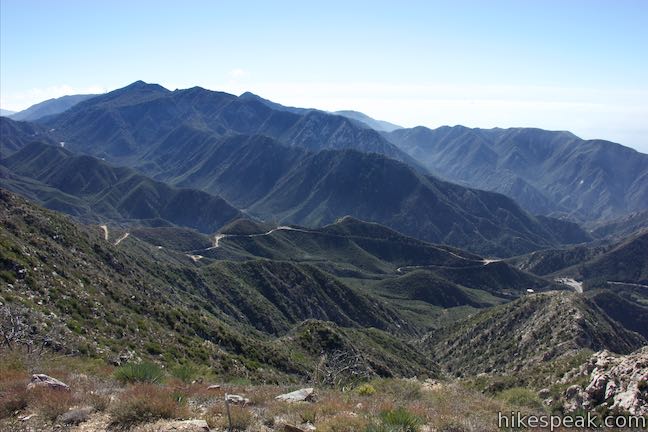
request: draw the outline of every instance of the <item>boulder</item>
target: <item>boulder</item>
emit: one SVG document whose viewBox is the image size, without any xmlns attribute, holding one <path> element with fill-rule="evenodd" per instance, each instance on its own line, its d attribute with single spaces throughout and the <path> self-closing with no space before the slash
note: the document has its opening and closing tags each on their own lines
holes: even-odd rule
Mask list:
<svg viewBox="0 0 648 432">
<path fill-rule="evenodd" d="M 301 402 L 305 401 L 309 402 L 313 402 L 315 398 L 314 392 L 314 388 L 303 388 L 303 389 L 280 395 L 275 397 L 275 399 L 284 401 L 289 402 Z"/>
<path fill-rule="evenodd" d="M 565 402 L 564 407 L 565 411 L 569 413 L 574 412 L 581 409 L 588 409 L 591 404 L 589 396 L 587 392 L 583 390 L 581 386 L 577 385 L 572 385 L 565 390 L 564 394 L 564 398 Z"/>
<path fill-rule="evenodd" d="M 70 387 L 66 384 L 59 380 L 44 374 L 33 374 L 30 382 L 27 387 L 28 391 L 29 390 L 39 387 L 44 387 L 53 389 L 58 390 L 62 390 L 69 391 Z"/>
<path fill-rule="evenodd" d="M 594 402 L 599 403 L 604 402 L 605 398 L 606 391 L 610 378 L 607 374 L 603 373 L 593 373 L 590 384 L 584 389 L 589 395 Z"/>
<path fill-rule="evenodd" d="M 175 421 L 160 423 L 156 424 L 155 430 L 158 432 L 209 432 L 210 428 L 205 420 L 183 420 L 181 421 Z"/>
<path fill-rule="evenodd" d="M 67 425 L 77 425 L 81 423 L 85 422 L 89 420 L 91 414 L 95 411 L 93 407 L 82 407 L 72 409 L 65 413 L 60 416 L 59 420 L 62 424 Z"/>
<path fill-rule="evenodd" d="M 606 386 L 605 395 L 604 399 L 608 399 L 614 396 L 617 392 L 618 387 L 616 383 L 614 381 L 610 381 Z"/>
<path fill-rule="evenodd" d="M 312 432 L 317 430 L 317 428 L 313 425 L 309 423 L 305 423 L 300 426 L 300 427 L 288 424 L 284 424 L 284 431 L 287 432 Z"/>
<path fill-rule="evenodd" d="M 227 394 L 225 398 L 226 402 L 237 405 L 247 405 L 250 401 L 249 399 L 239 395 L 233 394 Z"/>
</svg>

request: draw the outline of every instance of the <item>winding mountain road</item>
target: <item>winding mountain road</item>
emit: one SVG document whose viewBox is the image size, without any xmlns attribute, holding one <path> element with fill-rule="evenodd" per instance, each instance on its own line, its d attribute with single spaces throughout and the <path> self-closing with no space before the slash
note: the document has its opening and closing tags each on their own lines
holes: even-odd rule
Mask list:
<svg viewBox="0 0 648 432">
<path fill-rule="evenodd" d="M 446 266 L 433 264 L 412 266 L 405 266 L 397 268 L 396 271 L 399 273 L 403 273 L 403 270 L 410 269 L 428 268 L 432 267 L 434 268 L 457 269 L 467 269 L 483 267 L 496 262 L 502 261 L 498 259 L 482 259 L 478 260 L 464 257 L 447 250 L 443 249 L 446 252 L 456 258 L 471 262 L 478 263 L 478 265 L 462 267 L 458 266 Z"/>
<path fill-rule="evenodd" d="M 636 283 L 632 283 L 617 281 L 607 281 L 607 283 L 615 285 L 627 285 L 636 287 L 641 288 L 648 289 L 648 285 L 645 285 Z"/>
<path fill-rule="evenodd" d="M 321 232 L 287 226 L 279 226 L 264 233 L 250 234 L 216 234 L 213 238 L 213 245 L 210 247 L 202 250 L 207 251 L 221 247 L 221 240 L 226 238 L 241 237 L 253 238 L 254 237 L 268 236 L 278 231 L 292 231 L 322 234 Z M 449 250 L 433 246 L 432 247 L 449 254 L 455 258 L 476 263 L 475 268 L 485 266 L 495 262 L 499 262 L 502 260 L 496 259 L 477 259 L 467 258 L 457 254 Z M 397 273 L 403 273 L 403 270 L 429 267 L 455 269 L 474 268 L 472 267 L 463 267 L 443 266 L 433 265 L 404 266 L 396 269 Z M 186 252 L 187 256 L 191 257 L 194 261 L 198 261 L 202 256 L 197 253 L 201 250 L 196 251 Z M 193 257 L 201 257 L 197 259 Z"/>
<path fill-rule="evenodd" d="M 126 232 L 115 241 L 114 246 L 115 246 L 119 245 L 122 241 L 129 237 L 130 233 Z"/>
<path fill-rule="evenodd" d="M 214 236 L 213 245 L 205 250 L 211 250 L 220 247 L 220 240 L 231 237 L 248 237 L 248 238 L 265 236 L 270 235 L 275 232 L 284 230 L 286 231 L 313 232 L 308 230 L 290 227 L 291 226 L 279 226 L 264 233 L 252 234 L 218 234 Z"/>
</svg>

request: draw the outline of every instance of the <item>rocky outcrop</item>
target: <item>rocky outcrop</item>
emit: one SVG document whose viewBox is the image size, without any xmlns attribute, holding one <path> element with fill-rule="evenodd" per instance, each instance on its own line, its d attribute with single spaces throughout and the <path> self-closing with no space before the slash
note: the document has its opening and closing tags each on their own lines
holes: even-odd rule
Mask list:
<svg viewBox="0 0 648 432">
<path fill-rule="evenodd" d="M 577 385 L 572 385 L 565 390 L 564 395 L 564 410 L 567 412 L 574 412 L 580 409 L 588 410 L 591 406 L 591 402 L 589 397 L 587 393 L 583 390 L 581 386 Z"/>
<path fill-rule="evenodd" d="M 612 355 L 609 351 L 597 352 L 584 364 L 564 377 L 561 382 L 566 383 L 583 376 L 589 377 L 587 386 L 572 385 L 563 394 L 565 403 L 564 407 L 566 411 L 574 411 L 581 408 L 587 409 L 605 406 L 612 410 L 627 412 L 633 415 L 648 415 L 648 346 L 625 356 Z"/>
<path fill-rule="evenodd" d="M 33 374 L 30 382 L 27 387 L 28 391 L 29 390 L 39 387 L 44 387 L 53 389 L 58 390 L 62 390 L 69 391 L 70 387 L 66 384 L 59 380 L 44 374 Z"/>
</svg>

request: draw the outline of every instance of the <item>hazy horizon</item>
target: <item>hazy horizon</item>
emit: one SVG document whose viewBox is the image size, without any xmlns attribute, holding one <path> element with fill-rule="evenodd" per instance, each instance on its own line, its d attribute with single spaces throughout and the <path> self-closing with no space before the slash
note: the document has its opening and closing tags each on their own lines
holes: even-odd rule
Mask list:
<svg viewBox="0 0 648 432">
<path fill-rule="evenodd" d="M 639 53 L 648 44 L 648 3 L 637 1 L 509 2 L 414 2 L 398 7 L 388 3 L 329 3 L 323 8 L 297 2 L 237 4 L 215 4 L 200 1 L 184 3 L 182 7 L 150 2 L 62 3 L 8 0 L 1 3 L 0 108 L 17 111 L 47 99 L 65 95 L 109 91 L 140 79 L 172 89 L 198 86 L 234 94 L 250 91 L 280 104 L 333 111 L 353 110 L 406 127 L 456 125 L 485 128 L 534 127 L 552 130 L 568 130 L 585 139 L 604 138 L 648 153 L 648 60 Z"/>
</svg>

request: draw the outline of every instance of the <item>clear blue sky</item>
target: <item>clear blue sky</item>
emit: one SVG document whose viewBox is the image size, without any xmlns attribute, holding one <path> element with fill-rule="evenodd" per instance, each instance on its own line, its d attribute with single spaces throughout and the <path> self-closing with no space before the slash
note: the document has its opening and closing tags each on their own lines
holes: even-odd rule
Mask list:
<svg viewBox="0 0 648 432">
<path fill-rule="evenodd" d="M 353 109 L 406 126 L 460 124 L 476 127 L 530 126 L 570 130 L 586 138 L 606 138 L 648 152 L 648 0 L 392 1 L 168 1 L 122 0 L 65 1 L 1 0 L 0 13 L 0 107 L 17 111 L 45 99 L 72 93 L 112 90 L 139 79 L 173 89 L 196 86 L 238 93 L 248 90 L 281 103 L 332 110 Z"/>
</svg>

